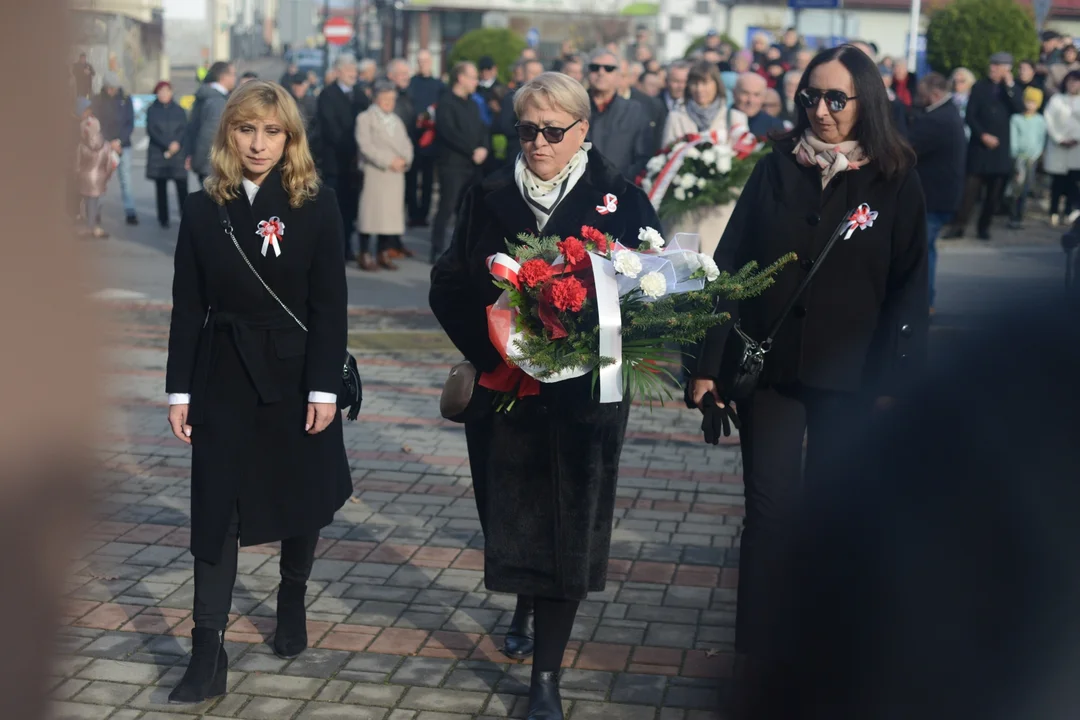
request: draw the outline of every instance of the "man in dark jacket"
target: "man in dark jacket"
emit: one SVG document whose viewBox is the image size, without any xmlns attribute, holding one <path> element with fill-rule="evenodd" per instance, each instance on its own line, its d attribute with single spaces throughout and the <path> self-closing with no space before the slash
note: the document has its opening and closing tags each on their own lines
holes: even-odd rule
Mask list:
<svg viewBox="0 0 1080 720">
<path fill-rule="evenodd" d="M 115 73 L 110 72 L 105 74 L 101 91 L 93 103 L 93 110 L 101 125 L 102 134 L 105 140 L 110 143 L 120 159 L 117 171 L 120 181 L 121 193 L 127 224 L 132 225 L 138 224 L 133 194 L 131 171 L 132 152 L 131 135 L 134 129 L 134 115 L 132 101 L 119 85 L 119 80 Z"/>
<path fill-rule="evenodd" d="M 750 133 L 759 138 L 766 138 L 774 131 L 784 131 L 783 120 L 777 117 L 773 117 L 764 111 L 765 94 L 768 89 L 767 81 L 759 74 L 752 72 L 747 72 L 739 76 L 734 89 L 734 107 L 745 114 L 748 119 Z"/>
<path fill-rule="evenodd" d="M 211 173 L 210 153 L 221 116 L 224 110 L 229 93 L 234 89 L 237 80 L 235 68 L 227 62 L 216 62 L 209 68 L 203 84 L 196 93 L 195 102 L 190 117 L 184 149 L 188 156 L 186 161 L 187 167 L 198 175 L 201 184 Z"/>
<path fill-rule="evenodd" d="M 918 83 L 917 104 L 926 110 L 914 113 L 909 129 L 909 139 L 919 159 L 916 166 L 926 197 L 927 223 L 929 301 L 932 313 L 934 307 L 936 260 L 936 239 L 946 225 L 951 222 L 962 200 L 965 181 L 966 140 L 963 121 L 948 89 L 948 79 L 937 73 L 930 73 Z"/>
<path fill-rule="evenodd" d="M 507 140 L 506 159 L 507 163 L 514 163 L 521 151 L 521 144 L 515 128 L 517 121 L 516 113 L 514 111 L 514 99 L 516 91 L 505 94 L 501 104 L 501 111 L 494 130 L 498 133 L 504 134 Z M 544 72 L 543 64 L 537 60 L 530 60 L 523 63 L 523 81 L 527 82 L 537 77 Z"/>
<path fill-rule="evenodd" d="M 451 72 L 452 87 L 440 98 L 436 114 L 436 145 L 440 195 L 438 209 L 432 228 L 430 261 L 432 265 L 443 252 L 446 231 L 451 217 L 456 211 L 463 193 L 478 176 L 480 167 L 489 155 L 489 130 L 482 121 L 478 105 L 471 97 L 476 91 L 479 78 L 476 66 L 468 61 L 456 64 Z"/>
<path fill-rule="evenodd" d="M 589 68 L 589 81 L 592 104 L 589 138 L 598 151 L 620 170 L 624 177 L 632 182 L 643 169 L 651 156 L 655 141 L 655 135 L 648 114 L 641 105 L 617 95 L 621 66 L 617 57 L 608 50 L 600 50 L 591 57 Z"/>
<path fill-rule="evenodd" d="M 295 99 L 303 120 L 310 150 L 318 168 L 321 163 L 321 153 L 319 121 L 317 115 L 317 97 L 310 94 L 310 86 L 307 74 L 297 72 L 285 79 L 284 87 L 288 88 Z"/>
<path fill-rule="evenodd" d="M 991 221 L 1013 167 L 1010 149 L 1010 124 L 1012 115 L 1023 111 L 1022 95 L 1018 90 L 1012 75 L 1013 57 L 1007 53 L 997 53 L 991 57 L 988 76 L 975 84 L 971 91 L 965 119 L 971 131 L 967 160 L 968 181 L 963 202 L 953 227 L 947 237 L 962 238 L 981 187 L 983 193 L 983 200 L 977 227 L 979 240 L 989 240 Z"/>
<path fill-rule="evenodd" d="M 623 61 L 618 94 L 623 98 L 635 103 L 646 113 L 654 139 L 649 151 L 650 157 L 659 149 L 662 139 L 668 113 L 667 105 L 658 97 L 650 95 L 643 91 L 639 86 L 645 74 L 645 68 L 643 64 L 638 62 L 632 63 Z"/>
<path fill-rule="evenodd" d="M 370 99 L 357 87 L 358 71 L 356 60 L 350 55 L 341 55 L 335 64 L 337 80 L 322 91 L 318 98 L 318 115 L 322 146 L 322 179 L 326 185 L 335 189 L 345 231 L 345 256 L 347 260 L 353 260 L 352 239 L 357 215 L 362 179 L 358 163 L 358 151 L 355 135 L 356 117 L 370 106 Z"/>
<path fill-rule="evenodd" d="M 77 97 L 89 99 L 92 93 L 92 87 L 93 79 L 96 73 L 92 65 L 87 61 L 87 57 L 85 53 L 80 53 L 78 61 L 72 64 L 72 75 L 74 79 L 76 92 Z"/>
<path fill-rule="evenodd" d="M 486 103 L 490 102 L 496 90 L 501 84 L 498 79 L 499 70 L 493 59 L 489 56 L 485 56 L 479 59 L 477 66 L 480 78 L 478 85 L 477 92 L 483 99 Z"/>
<path fill-rule="evenodd" d="M 414 142 L 414 160 L 406 176 L 406 200 L 410 226 L 426 227 L 428 223 L 434 179 L 435 147 L 434 143 L 422 148 L 419 143 L 426 129 L 421 127 L 428 119 L 428 110 L 437 104 L 445 88 L 444 84 L 432 75 L 433 59 L 430 52 L 425 49 L 417 53 L 418 72 L 409 82 L 407 94 L 417 114 L 417 122 L 408 126 Z"/>
</svg>

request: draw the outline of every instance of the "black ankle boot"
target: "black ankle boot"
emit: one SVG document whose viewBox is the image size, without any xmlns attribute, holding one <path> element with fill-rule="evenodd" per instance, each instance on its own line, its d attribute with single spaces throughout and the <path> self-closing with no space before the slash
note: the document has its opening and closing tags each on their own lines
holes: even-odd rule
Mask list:
<svg viewBox="0 0 1080 720">
<path fill-rule="evenodd" d="M 517 601 L 515 612 L 505 638 L 502 650 L 503 654 L 513 659 L 523 660 L 533 655 L 534 651 L 534 605 L 532 597 L 519 595 Z"/>
<path fill-rule="evenodd" d="M 531 680 L 527 720 L 563 720 L 564 716 L 559 688 L 559 671 L 550 672 L 534 672 Z"/>
<path fill-rule="evenodd" d="M 278 657 L 289 659 L 297 657 L 308 647 L 308 638 L 306 626 L 305 592 L 307 586 L 283 582 L 279 587 L 277 601 L 277 626 L 272 648 Z"/>
<path fill-rule="evenodd" d="M 168 699 L 172 704 L 198 704 L 208 699 L 225 694 L 226 690 L 228 658 L 223 645 L 223 633 L 217 630 L 202 628 L 194 628 L 192 632 L 193 645 L 189 664 L 181 681 L 171 692 Z"/>
</svg>

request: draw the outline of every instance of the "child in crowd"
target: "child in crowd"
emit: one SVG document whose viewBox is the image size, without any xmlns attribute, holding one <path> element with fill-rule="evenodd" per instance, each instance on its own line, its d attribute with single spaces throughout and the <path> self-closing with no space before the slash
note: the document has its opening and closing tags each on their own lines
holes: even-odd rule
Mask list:
<svg viewBox="0 0 1080 720">
<path fill-rule="evenodd" d="M 1039 112 L 1043 102 L 1044 94 L 1040 89 L 1028 86 L 1023 93 L 1025 113 L 1011 116 L 1010 133 L 1010 143 L 1011 153 L 1014 160 L 1014 172 L 1012 180 L 1012 192 L 1013 208 L 1009 227 L 1013 229 L 1021 229 L 1026 202 L 1034 179 L 1036 166 L 1046 145 L 1047 131 L 1045 119 Z"/>
<path fill-rule="evenodd" d="M 101 239 L 109 236 L 100 225 L 100 198 L 105 195 L 108 181 L 116 165 L 113 151 L 102 134 L 99 121 L 94 115 L 89 101 L 81 97 L 78 101 L 78 110 L 81 118 L 79 143 L 77 152 L 76 165 L 79 192 L 83 202 L 83 216 L 86 222 L 85 234 Z"/>
</svg>

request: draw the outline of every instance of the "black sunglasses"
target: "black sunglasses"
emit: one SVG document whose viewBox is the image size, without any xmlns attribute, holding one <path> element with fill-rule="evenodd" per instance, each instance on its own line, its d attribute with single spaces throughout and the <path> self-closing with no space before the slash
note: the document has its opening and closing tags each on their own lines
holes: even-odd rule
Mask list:
<svg viewBox="0 0 1080 720">
<path fill-rule="evenodd" d="M 822 90 L 811 88 L 806 88 L 798 92 L 798 100 L 801 106 L 806 109 L 811 110 L 817 107 L 823 97 L 826 101 L 829 112 L 839 112 L 843 110 L 849 101 L 858 99 L 856 96 L 849 97 L 843 91 L 837 90 Z"/>
<path fill-rule="evenodd" d="M 614 73 L 619 69 L 617 65 L 592 63 L 588 66 L 590 72 L 597 73 L 602 70 L 609 74 Z"/>
<path fill-rule="evenodd" d="M 534 142 L 539 134 L 543 134 L 546 141 L 550 144 L 557 144 L 563 141 L 566 132 L 580 123 L 580 119 L 566 128 L 561 128 L 549 126 L 542 129 L 535 125 L 531 124 L 516 124 L 515 126 L 520 142 Z"/>
</svg>

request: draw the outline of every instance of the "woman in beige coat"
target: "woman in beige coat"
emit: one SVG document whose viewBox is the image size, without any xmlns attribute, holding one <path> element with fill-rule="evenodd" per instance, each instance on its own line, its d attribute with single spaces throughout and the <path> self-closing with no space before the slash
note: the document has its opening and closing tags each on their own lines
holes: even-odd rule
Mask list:
<svg viewBox="0 0 1080 720">
<path fill-rule="evenodd" d="M 397 88 L 387 80 L 376 81 L 373 91 L 373 105 L 357 117 L 356 136 L 362 169 L 365 175 L 364 188 L 361 194 L 357 224 L 361 250 L 359 265 L 362 270 L 373 271 L 380 267 L 389 270 L 397 270 L 386 252 L 405 231 L 405 174 L 413 160 L 413 147 L 404 123 L 394 112 L 397 96 Z M 375 260 L 370 253 L 370 238 L 377 235 Z"/>
</svg>

